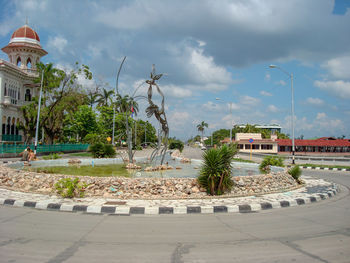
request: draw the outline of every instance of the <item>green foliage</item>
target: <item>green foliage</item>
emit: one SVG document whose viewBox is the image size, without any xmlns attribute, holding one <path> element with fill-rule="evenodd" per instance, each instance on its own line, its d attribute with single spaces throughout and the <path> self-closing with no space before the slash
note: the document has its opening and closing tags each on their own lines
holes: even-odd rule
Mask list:
<svg viewBox="0 0 350 263">
<path fill-rule="evenodd" d="M 58 194 L 62 196 L 64 198 L 83 197 L 84 195 L 84 191 L 87 186 L 88 185 L 84 183 L 80 183 L 79 178 L 76 178 L 72 180 L 71 178 L 62 178 L 55 184 L 55 188 Z"/>
<path fill-rule="evenodd" d="M 219 148 L 213 148 L 208 150 L 203 153 L 203 164 L 200 171 L 200 174 L 197 179 L 199 184 L 203 187 L 206 188 L 208 193 L 212 195 L 220 195 L 227 191 L 231 190 L 233 183 L 231 176 L 231 168 L 232 170 L 231 162 L 234 156 L 237 152 L 237 146 L 233 145 L 229 146 L 225 145 Z"/>
<path fill-rule="evenodd" d="M 57 153 L 52 153 L 52 154 L 45 156 L 41 157 L 45 160 L 58 159 L 62 157 Z"/>
<path fill-rule="evenodd" d="M 103 143 L 107 141 L 107 139 L 106 135 L 102 134 L 90 133 L 91 134 L 87 134 L 83 139 L 83 143 L 94 144 L 99 143 Z"/>
<path fill-rule="evenodd" d="M 111 157 L 115 157 L 116 153 L 116 152 L 112 145 L 110 144 L 97 143 L 90 146 L 89 151 L 93 154 L 94 158 L 100 158 Z"/>
<path fill-rule="evenodd" d="M 87 105 L 82 105 L 78 107 L 78 109 L 71 115 L 67 115 L 66 117 L 65 124 L 65 130 L 70 132 L 72 134 L 78 134 L 80 138 L 84 138 L 87 134 L 92 133 L 94 133 L 98 131 L 98 127 L 96 117 L 96 115 L 92 109 Z"/>
<path fill-rule="evenodd" d="M 299 179 L 302 173 L 302 171 L 298 165 L 295 166 L 288 170 L 288 174 L 289 174 L 299 183 L 301 183 L 300 179 Z"/>
<path fill-rule="evenodd" d="M 178 149 L 181 153 L 184 148 L 184 143 L 181 141 L 175 138 L 169 138 L 169 149 Z"/>
<path fill-rule="evenodd" d="M 224 139 L 224 138 L 228 138 L 230 134 L 230 133 L 229 129 L 221 129 L 216 131 L 212 134 L 213 138 L 213 144 L 216 145 L 221 145 L 220 141 Z M 206 144 L 209 144 L 209 138 L 206 142 Z"/>
<path fill-rule="evenodd" d="M 270 173 L 271 171 L 271 166 L 275 166 L 284 167 L 283 160 L 283 158 L 276 156 L 266 156 L 261 163 L 259 167 L 260 171 L 264 173 Z"/>
</svg>

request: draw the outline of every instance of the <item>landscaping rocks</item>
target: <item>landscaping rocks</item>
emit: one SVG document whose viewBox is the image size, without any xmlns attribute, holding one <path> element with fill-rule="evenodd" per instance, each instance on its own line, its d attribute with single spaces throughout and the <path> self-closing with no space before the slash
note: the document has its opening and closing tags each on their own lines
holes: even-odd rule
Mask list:
<svg viewBox="0 0 350 263">
<path fill-rule="evenodd" d="M 200 187 L 195 178 L 137 178 L 115 177 L 101 177 L 79 176 L 79 181 L 88 185 L 85 190 L 85 197 L 103 197 L 123 199 L 173 199 L 212 198 L 207 194 L 205 189 Z M 74 177 L 66 175 L 37 173 L 23 170 L 16 170 L 3 165 L 0 168 L 0 187 L 11 190 L 52 195 L 57 195 L 54 186 L 57 181 L 63 178 Z M 223 195 L 220 197 L 229 197 L 253 195 L 259 195 L 293 190 L 299 187 L 298 183 L 288 174 L 283 172 L 272 174 L 264 175 L 233 177 L 234 186 L 231 192 Z"/>
</svg>

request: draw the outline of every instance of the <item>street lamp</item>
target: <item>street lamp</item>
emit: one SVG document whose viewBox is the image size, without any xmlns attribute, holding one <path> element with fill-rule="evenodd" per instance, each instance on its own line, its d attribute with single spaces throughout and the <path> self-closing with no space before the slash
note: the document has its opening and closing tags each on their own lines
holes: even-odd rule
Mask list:
<svg viewBox="0 0 350 263">
<path fill-rule="evenodd" d="M 288 75 L 291 80 L 291 102 L 292 120 L 292 164 L 295 164 L 295 141 L 294 124 L 294 96 L 293 79 L 293 73 L 289 73 L 280 67 L 275 65 L 270 65 L 269 68 L 276 68 L 280 70 L 287 75 Z"/>
<path fill-rule="evenodd" d="M 231 122 L 230 129 L 230 143 L 232 143 L 232 131 L 233 125 L 232 110 L 232 102 L 229 102 L 230 106 L 230 118 Z M 216 98 L 216 100 L 220 100 L 222 101 L 220 98 Z"/>
</svg>

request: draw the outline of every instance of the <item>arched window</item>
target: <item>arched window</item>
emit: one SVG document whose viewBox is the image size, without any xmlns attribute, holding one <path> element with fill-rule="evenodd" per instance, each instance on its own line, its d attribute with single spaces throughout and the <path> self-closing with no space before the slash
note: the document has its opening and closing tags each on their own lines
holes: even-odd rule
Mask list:
<svg viewBox="0 0 350 263">
<path fill-rule="evenodd" d="M 19 127 L 20 121 L 18 117 L 17 119 L 15 131 L 15 134 L 18 135 L 19 135 Z"/>
<path fill-rule="evenodd" d="M 11 119 L 12 118 L 8 117 L 7 122 L 7 128 L 6 126 L 7 129 L 6 134 L 10 134 L 10 129 L 11 123 L 10 125 Z"/>
<path fill-rule="evenodd" d="M 6 118 L 7 117 L 3 116 L 2 121 L 2 134 L 6 134 Z"/>
<path fill-rule="evenodd" d="M 31 101 L 31 93 L 30 89 L 26 89 L 25 97 L 25 101 Z"/>
<path fill-rule="evenodd" d="M 15 118 L 12 119 L 11 128 L 11 134 L 14 135 L 15 133 Z"/>
<path fill-rule="evenodd" d="M 18 91 L 18 100 L 20 100 L 20 88 Z"/>
<path fill-rule="evenodd" d="M 7 96 L 7 83 L 5 83 L 4 96 Z"/>
<path fill-rule="evenodd" d="M 21 58 L 19 57 L 18 56 L 17 61 L 16 63 L 19 68 L 21 65 Z"/>
<path fill-rule="evenodd" d="M 26 65 L 28 69 L 31 69 L 32 67 L 31 59 L 29 57 L 27 60 L 27 65 Z"/>
</svg>

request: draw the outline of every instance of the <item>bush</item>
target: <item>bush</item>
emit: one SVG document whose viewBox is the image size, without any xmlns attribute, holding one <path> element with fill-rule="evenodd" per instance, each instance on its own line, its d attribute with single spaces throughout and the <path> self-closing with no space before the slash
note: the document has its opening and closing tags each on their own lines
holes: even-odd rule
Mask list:
<svg viewBox="0 0 350 263">
<path fill-rule="evenodd" d="M 300 179 L 299 179 L 302 173 L 302 171 L 298 165 L 295 166 L 288 170 L 288 174 L 289 174 L 299 183 L 301 183 Z"/>
<path fill-rule="evenodd" d="M 64 198 L 83 197 L 85 189 L 87 186 L 84 182 L 82 185 L 79 181 L 79 177 L 72 180 L 71 178 L 62 178 L 64 179 L 60 179 L 55 185 L 55 188 L 58 194 L 62 196 Z"/>
<path fill-rule="evenodd" d="M 259 167 L 260 171 L 263 173 L 270 173 L 271 171 L 271 166 L 275 166 L 284 167 L 283 160 L 283 158 L 282 157 L 272 156 L 266 156 L 263 160 Z"/>
<path fill-rule="evenodd" d="M 184 147 L 184 143 L 182 141 L 178 140 L 171 139 L 170 141 L 169 148 L 170 149 L 178 149 L 181 153 Z"/>
<path fill-rule="evenodd" d="M 89 152 L 91 152 L 92 153 L 94 158 L 114 157 L 115 157 L 116 153 L 116 152 L 113 146 L 110 144 L 97 143 L 92 145 L 89 148 Z"/>
<path fill-rule="evenodd" d="M 233 183 L 231 176 L 231 170 L 232 168 L 231 163 L 234 156 L 237 152 L 237 148 L 236 145 L 230 146 L 225 145 L 220 148 L 213 148 L 208 150 L 203 153 L 203 164 L 200 171 L 200 174 L 197 179 L 198 183 L 203 187 L 206 188 L 208 193 L 212 195 L 220 195 L 227 191 L 231 190 Z"/>
</svg>

